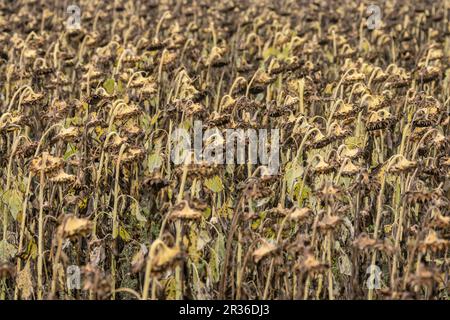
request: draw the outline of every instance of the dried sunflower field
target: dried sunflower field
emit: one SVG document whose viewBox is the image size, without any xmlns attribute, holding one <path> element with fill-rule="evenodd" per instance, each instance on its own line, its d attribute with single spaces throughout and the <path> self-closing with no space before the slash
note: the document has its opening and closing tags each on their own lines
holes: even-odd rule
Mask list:
<svg viewBox="0 0 450 320">
<path fill-rule="evenodd" d="M 264 0 L 110 0 L 2 0 L 0 10 L 0 300 L 89 299 L 249 299 L 319 300 L 324 299 L 449 299 L 450 186 L 450 0 L 327 1 L 323 0 L 268 1 Z M 249 146 L 255 141 L 250 134 L 229 144 L 228 130 L 259 133 L 261 128 L 280 135 L 258 140 L 260 152 L 276 148 L 278 165 L 272 172 L 261 157 L 252 158 Z M 194 129 L 200 132 L 201 149 L 177 162 L 174 132 L 181 129 L 194 138 Z M 244 143 L 245 161 L 209 161 L 206 152 L 214 158 L 233 149 Z M 203 134 L 214 129 L 215 134 L 208 137 Z"/>
</svg>

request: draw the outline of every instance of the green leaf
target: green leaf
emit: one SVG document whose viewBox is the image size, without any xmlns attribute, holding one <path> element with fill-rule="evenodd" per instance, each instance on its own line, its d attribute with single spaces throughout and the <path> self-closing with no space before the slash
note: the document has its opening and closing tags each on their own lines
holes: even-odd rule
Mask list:
<svg viewBox="0 0 450 320">
<path fill-rule="evenodd" d="M 285 180 L 286 178 L 286 186 L 287 190 L 290 194 L 294 185 L 298 178 L 302 176 L 304 170 L 302 166 L 295 161 L 287 164 L 286 169 Z"/>
<path fill-rule="evenodd" d="M 265 212 L 261 214 L 257 219 L 253 220 L 252 224 L 251 225 L 252 230 L 257 230 L 260 226 L 262 222 L 265 218 L 266 217 L 266 213 Z"/>
<path fill-rule="evenodd" d="M 121 80 L 119 80 L 117 86 L 117 91 L 120 93 L 124 92 L 124 88 L 123 84 Z"/>
<path fill-rule="evenodd" d="M 17 252 L 17 250 L 15 246 L 9 243 L 5 240 L 1 240 L 3 241 L 0 241 L 0 263 L 9 261 L 9 259 L 15 256 Z"/>
<path fill-rule="evenodd" d="M 213 283 L 217 283 L 219 281 L 220 277 L 221 268 L 221 264 L 225 255 L 225 240 L 223 234 L 219 234 L 215 242 L 213 251 L 212 249 L 211 252 L 211 256 L 210 260 L 208 264 L 210 269 L 211 275 L 211 279 Z"/>
<path fill-rule="evenodd" d="M 152 117 L 150 122 L 150 126 L 152 126 L 157 122 L 159 115 L 160 117 L 161 112 L 159 110 L 158 113 L 157 113 Z"/>
<path fill-rule="evenodd" d="M 296 184 L 294 190 L 295 188 L 295 192 L 297 195 L 298 198 L 300 195 L 300 200 L 299 198 L 300 203 L 303 203 L 304 200 L 308 198 L 311 192 L 311 190 L 307 185 L 303 185 L 302 193 L 303 194 L 299 195 L 301 187 L 302 187 L 302 182 L 300 182 Z"/>
<path fill-rule="evenodd" d="M 179 127 L 184 129 L 188 131 L 189 131 L 191 127 L 192 127 L 191 122 L 190 120 L 185 120 L 187 121 L 182 122 Z"/>
<path fill-rule="evenodd" d="M 147 165 L 150 172 L 154 171 L 156 169 L 160 168 L 162 164 L 162 159 L 159 153 L 154 153 L 149 156 L 147 161 L 148 161 Z"/>
<path fill-rule="evenodd" d="M 22 207 L 23 198 L 23 194 L 17 189 L 12 189 L 14 190 L 9 190 L 4 193 L 2 197 L 2 201 L 5 203 L 13 217 L 15 219 L 17 218 L 17 214 L 21 211 Z"/>
<path fill-rule="evenodd" d="M 165 289 L 165 293 L 167 297 L 168 300 L 172 300 L 176 299 L 176 293 L 177 291 L 176 286 L 176 282 L 174 277 L 170 277 L 172 278 L 167 279 L 164 287 Z"/>
<path fill-rule="evenodd" d="M 119 227 L 119 235 L 125 242 L 129 242 L 132 238 L 131 236 L 125 228 L 121 227 Z"/>
<path fill-rule="evenodd" d="M 110 95 L 114 93 L 115 86 L 115 82 L 114 79 L 110 79 L 112 78 L 105 80 L 105 82 L 103 84 L 104 89 L 106 90 L 109 95 L 110 93 Z"/>
<path fill-rule="evenodd" d="M 77 153 L 77 151 L 78 151 L 76 147 L 72 146 L 72 144 L 69 144 L 68 149 L 63 156 L 64 161 L 65 161 L 73 155 Z"/>
<path fill-rule="evenodd" d="M 271 56 L 273 56 L 277 57 L 281 54 L 279 50 L 273 47 L 270 47 L 265 50 L 264 49 L 263 55 L 263 59 L 266 60 Z"/>
<path fill-rule="evenodd" d="M 348 256 L 344 253 L 342 253 L 342 254 L 339 258 L 338 263 L 339 261 L 339 267 L 340 273 L 345 275 L 350 276 L 352 275 L 352 264 Z"/>
<path fill-rule="evenodd" d="M 327 95 L 331 95 L 333 92 L 333 84 L 330 83 L 326 85 L 324 92 Z"/>
<path fill-rule="evenodd" d="M 78 116 L 73 116 L 75 117 L 66 118 L 65 123 L 66 121 L 66 126 L 71 126 L 71 125 L 75 126 L 79 126 L 83 124 L 83 120 L 82 118 Z M 85 109 L 86 111 L 87 109 L 87 103 Z M 83 108 L 84 106 L 86 104 L 83 104 Z"/>
<path fill-rule="evenodd" d="M 364 145 L 364 137 L 361 136 L 359 137 L 352 136 L 347 138 L 344 141 L 346 146 L 351 149 L 358 147 L 362 148 Z"/>
<path fill-rule="evenodd" d="M 216 175 L 212 178 L 206 180 L 205 182 L 205 186 L 212 191 L 216 193 L 217 193 L 221 192 L 224 188 L 222 181 L 220 177 Z"/>
<path fill-rule="evenodd" d="M 135 215 L 137 220 L 142 223 L 146 223 L 147 221 L 146 217 L 141 213 L 140 206 L 135 202 L 134 201 L 131 205 L 131 209 L 133 214 Z"/>
<path fill-rule="evenodd" d="M 289 47 L 287 46 L 285 47 L 284 47 L 282 52 L 279 54 L 279 58 L 285 59 L 289 57 Z"/>
<path fill-rule="evenodd" d="M 209 219 L 210 215 L 211 217 L 212 212 L 211 207 L 207 207 L 204 211 L 204 215 L 205 219 Z"/>
<path fill-rule="evenodd" d="M 196 250 L 199 251 L 203 250 L 203 249 L 211 240 L 211 236 L 210 238 L 209 232 L 203 229 L 200 233 L 198 238 L 197 241 Z"/>
</svg>

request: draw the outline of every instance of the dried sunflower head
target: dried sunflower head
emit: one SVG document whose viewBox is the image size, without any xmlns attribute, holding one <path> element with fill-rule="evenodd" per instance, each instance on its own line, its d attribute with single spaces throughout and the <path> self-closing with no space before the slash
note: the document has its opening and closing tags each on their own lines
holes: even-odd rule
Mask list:
<svg viewBox="0 0 450 320">
<path fill-rule="evenodd" d="M 436 66 L 424 66 L 417 71 L 417 76 L 419 81 L 423 81 L 425 83 L 437 80 L 441 74 L 442 73 L 441 68 L 440 68 Z"/>
<path fill-rule="evenodd" d="M 321 149 L 332 143 L 335 139 L 333 136 L 326 136 L 321 133 L 323 132 L 318 131 L 314 136 L 312 140 L 307 142 L 306 147 L 308 149 Z"/>
<path fill-rule="evenodd" d="M 43 93 L 36 93 L 31 91 L 27 91 L 27 93 L 23 99 L 22 101 L 22 105 L 25 107 L 34 106 L 38 105 L 44 100 L 45 96 Z"/>
<path fill-rule="evenodd" d="M 437 211 L 433 218 L 432 224 L 437 227 L 446 230 L 446 229 L 448 230 L 450 226 L 450 216 L 445 216 L 439 211 Z"/>
<path fill-rule="evenodd" d="M 391 124 L 392 124 L 395 119 L 389 112 L 389 111 L 385 109 L 382 109 L 375 112 L 372 112 L 369 116 L 366 121 L 366 127 L 368 131 L 372 131 L 385 129 Z"/>
<path fill-rule="evenodd" d="M 16 274 L 16 268 L 14 264 L 10 262 L 1 262 L 0 260 L 0 279 L 4 280 L 9 278 L 13 278 Z"/>
<path fill-rule="evenodd" d="M 352 148 L 347 147 L 347 145 L 343 144 L 339 147 L 338 151 L 339 157 L 343 159 L 348 158 L 352 160 L 354 160 L 358 158 L 362 153 L 362 150 L 359 148 L 358 147 Z"/>
<path fill-rule="evenodd" d="M 319 188 L 316 192 L 317 196 L 323 200 L 326 201 L 333 201 L 337 199 L 342 193 L 342 191 L 337 186 L 332 183 L 328 182 L 325 182 L 322 187 Z"/>
<path fill-rule="evenodd" d="M 353 130 L 352 129 L 350 126 L 344 127 L 342 127 L 338 122 L 334 122 L 330 125 L 329 132 L 329 136 L 331 141 L 333 141 L 337 139 L 343 139 L 351 135 Z"/>
<path fill-rule="evenodd" d="M 64 170 L 60 169 L 60 171 L 50 178 L 50 181 L 57 183 L 62 184 L 72 183 L 76 181 L 76 176 L 71 174 L 67 174 Z"/>
<path fill-rule="evenodd" d="M 140 114 L 141 112 L 141 110 L 137 107 L 133 105 L 123 105 L 119 110 L 115 112 L 114 117 L 115 120 L 120 120 L 124 121 L 134 117 Z"/>
<path fill-rule="evenodd" d="M 311 216 L 313 213 L 313 212 L 310 208 L 304 207 L 302 208 L 293 208 L 288 214 L 288 218 L 291 220 L 297 221 L 299 222 L 304 220 Z"/>
<path fill-rule="evenodd" d="M 365 75 L 362 73 L 360 73 L 355 70 L 352 70 L 354 71 L 348 73 L 343 80 L 343 83 L 346 84 L 352 84 L 360 81 L 364 81 L 365 79 Z"/>
<path fill-rule="evenodd" d="M 9 132 L 16 131 L 20 130 L 21 129 L 23 125 L 28 125 L 29 123 L 29 118 L 24 115 L 23 113 L 19 112 L 13 112 L 11 113 L 7 113 L 3 114 L 0 118 L 0 132 L 5 131 Z"/>
<path fill-rule="evenodd" d="M 234 99 L 229 95 L 225 95 L 221 100 L 221 110 L 225 112 L 231 112 L 234 108 L 236 104 L 236 100 Z"/>
<path fill-rule="evenodd" d="M 106 148 L 110 151 L 113 152 L 115 152 L 119 150 L 122 145 L 123 144 L 127 142 L 128 138 L 126 137 L 122 137 L 117 134 L 115 134 L 112 139 L 112 140 L 110 139 Z"/>
<path fill-rule="evenodd" d="M 255 263 L 257 263 L 263 259 L 263 258 L 274 255 L 277 251 L 278 251 L 279 247 L 273 243 L 263 239 L 262 241 L 262 245 L 258 248 L 253 251 L 252 255 Z"/>
<path fill-rule="evenodd" d="M 95 295 L 96 299 L 104 299 L 109 298 L 112 290 L 111 285 L 111 279 L 103 272 L 97 267 L 91 264 L 88 264 L 82 268 L 82 273 L 84 281 L 82 290 L 89 290 Z"/>
<path fill-rule="evenodd" d="M 214 68 L 220 68 L 228 64 L 228 63 L 225 57 L 224 57 L 227 51 L 227 48 L 223 47 L 213 47 L 207 59 L 205 64 L 206 66 L 210 66 Z"/>
<path fill-rule="evenodd" d="M 174 63 L 178 57 L 178 54 L 175 52 L 164 51 L 161 57 L 161 58 L 160 62 L 162 66 L 167 68 L 174 64 Z"/>
<path fill-rule="evenodd" d="M 326 231 L 329 230 L 333 230 L 342 222 L 342 218 L 341 218 L 338 216 L 326 215 L 318 224 L 319 229 Z"/>
<path fill-rule="evenodd" d="M 404 69 L 396 66 L 390 71 L 388 79 L 384 82 L 383 88 L 389 89 L 392 88 L 403 88 L 409 86 L 409 85 L 411 81 L 411 75 Z"/>
<path fill-rule="evenodd" d="M 133 273 L 137 273 L 142 270 L 145 265 L 146 257 L 147 259 L 148 250 L 146 246 L 142 244 L 141 243 L 139 251 L 133 255 L 131 262 L 131 270 Z"/>
<path fill-rule="evenodd" d="M 187 167 L 188 173 L 188 177 L 193 178 L 202 179 L 202 180 L 213 177 L 215 175 L 219 172 L 219 166 L 216 164 L 209 161 L 198 161 L 188 164 Z M 177 175 L 182 176 L 181 175 L 183 171 L 183 165 L 179 166 L 175 169 L 177 174 Z"/>
<path fill-rule="evenodd" d="M 437 232 L 434 230 L 430 230 L 428 234 L 423 241 L 420 242 L 419 247 L 423 252 L 430 250 L 434 252 L 445 249 L 449 246 L 450 242 L 448 240 L 442 239 L 439 238 Z"/>
<path fill-rule="evenodd" d="M 377 240 L 370 238 L 369 235 L 363 232 L 353 241 L 353 245 L 359 249 L 360 250 L 370 249 L 374 248 L 377 244 L 378 243 Z"/>
<path fill-rule="evenodd" d="M 288 109 L 294 109 L 295 107 L 299 102 L 299 98 L 289 95 L 287 95 L 284 100 L 283 106 Z"/>
<path fill-rule="evenodd" d="M 314 255 L 310 253 L 306 253 L 300 264 L 296 267 L 299 269 L 305 272 L 312 273 L 321 272 L 327 269 L 328 265 L 324 263 L 322 263 L 314 257 Z"/>
<path fill-rule="evenodd" d="M 145 155 L 145 153 L 144 149 L 140 147 L 130 146 L 125 151 L 122 155 L 121 159 L 121 163 L 126 164 L 138 161 L 142 159 Z"/>
<path fill-rule="evenodd" d="M 65 238 L 73 238 L 79 236 L 84 236 L 90 232 L 92 228 L 92 222 L 89 220 L 84 218 L 80 218 L 73 216 L 69 216 L 64 219 L 64 220 L 60 227 L 62 232 L 62 236 Z"/>
<path fill-rule="evenodd" d="M 268 186 L 266 186 L 258 180 L 254 180 L 245 185 L 245 190 L 244 192 L 245 196 L 251 199 L 256 200 L 261 199 L 272 196 L 274 194 L 273 193 L 272 189 Z"/>
<path fill-rule="evenodd" d="M 354 164 L 351 160 L 347 158 L 348 159 L 347 162 L 344 158 L 345 165 L 341 168 L 341 174 L 344 176 L 353 176 L 359 173 L 362 169 L 361 167 Z"/>
<path fill-rule="evenodd" d="M 154 190 L 158 191 L 168 186 L 170 182 L 166 179 L 162 178 L 161 174 L 158 172 L 153 172 L 152 174 L 144 179 L 141 186 L 143 187 L 148 186 Z"/>
<path fill-rule="evenodd" d="M 232 117 L 228 114 L 224 114 L 226 113 L 221 114 L 216 112 L 212 112 L 214 113 L 211 113 L 208 119 L 208 125 L 215 126 L 221 126 L 225 125 L 230 122 L 231 118 Z"/>
<path fill-rule="evenodd" d="M 197 103 L 192 102 L 184 104 L 184 110 L 187 117 L 194 116 L 198 116 L 202 118 L 206 116 L 207 112 L 206 108 L 201 104 Z"/>
<path fill-rule="evenodd" d="M 53 139 L 55 141 L 60 140 L 66 142 L 71 142 L 77 139 L 80 135 L 80 128 L 73 126 L 72 126 L 65 128 L 61 128 L 59 132 Z"/>
<path fill-rule="evenodd" d="M 135 139 L 139 137 L 144 136 L 145 132 L 142 128 L 131 122 L 127 122 L 124 127 L 121 128 L 121 133 L 122 131 L 127 138 L 128 139 Z"/>
<path fill-rule="evenodd" d="M 131 79 L 125 79 L 123 80 L 128 80 L 128 86 L 130 89 L 134 89 L 143 88 L 143 87 L 151 82 L 152 78 L 147 78 L 143 76 L 140 73 L 140 75 L 135 77 Z M 128 74 L 127 75 L 128 77 Z"/>
<path fill-rule="evenodd" d="M 56 171 L 61 168 L 64 164 L 63 159 L 58 157 L 55 157 L 51 155 L 47 152 L 43 152 L 41 155 L 32 159 L 30 167 L 30 171 L 35 175 L 39 174 L 42 170 L 46 174 L 54 173 Z"/>
<path fill-rule="evenodd" d="M 435 268 L 427 267 L 422 263 L 421 263 L 418 268 L 416 272 L 416 273 L 410 275 L 408 279 L 407 279 L 410 284 L 414 286 L 420 286 L 425 285 L 423 286 L 431 287 L 435 281 L 440 281 L 439 276 L 439 271 Z"/>
<path fill-rule="evenodd" d="M 319 157 L 319 162 L 313 166 L 313 172 L 317 174 L 328 174 L 334 171 L 335 171 L 336 167 L 331 164 L 327 162 L 320 156 Z"/>
<path fill-rule="evenodd" d="M 165 271 L 172 267 L 184 258 L 184 255 L 180 248 L 176 246 L 172 247 L 168 247 L 162 240 L 156 239 L 152 244 L 149 251 L 149 258 L 150 260 L 152 273 L 157 273 Z"/>
<path fill-rule="evenodd" d="M 150 82 L 146 84 L 139 90 L 140 96 L 141 94 L 142 99 L 148 99 L 155 96 L 156 95 L 158 91 L 157 86 L 155 82 Z"/>
<path fill-rule="evenodd" d="M 200 220 L 203 216 L 201 211 L 192 208 L 187 200 L 183 200 L 174 206 L 169 214 L 169 219 L 174 220 Z"/>
<path fill-rule="evenodd" d="M 345 103 L 343 102 L 338 105 L 334 114 L 333 115 L 334 118 L 339 119 L 345 119 L 354 115 L 358 111 L 353 104 L 349 103 Z"/>
<path fill-rule="evenodd" d="M 376 111 L 388 107 L 387 102 L 387 95 L 367 95 L 365 100 L 363 104 L 369 112 Z"/>
<path fill-rule="evenodd" d="M 391 166 L 389 171 L 393 173 L 402 173 L 410 171 L 416 168 L 417 166 L 417 162 L 415 161 L 410 161 L 405 158 L 406 157 L 401 156 L 396 160 L 395 164 L 394 164 Z"/>
</svg>

